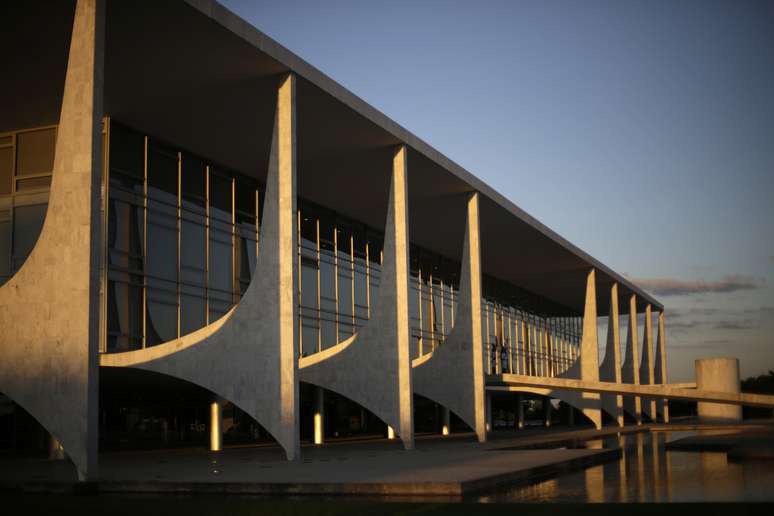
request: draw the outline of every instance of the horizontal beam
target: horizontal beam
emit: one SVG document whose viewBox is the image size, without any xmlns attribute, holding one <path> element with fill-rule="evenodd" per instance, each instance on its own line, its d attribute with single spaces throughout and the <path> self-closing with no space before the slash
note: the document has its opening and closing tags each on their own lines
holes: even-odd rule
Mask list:
<svg viewBox="0 0 774 516">
<path fill-rule="evenodd" d="M 713 392 L 679 387 L 675 385 L 644 385 L 578 380 L 573 379 L 540 377 L 513 374 L 491 375 L 487 379 L 487 391 L 518 391 L 520 387 L 527 387 L 603 393 L 630 394 L 658 398 L 677 399 L 774 408 L 774 396 L 757 394 Z"/>
</svg>

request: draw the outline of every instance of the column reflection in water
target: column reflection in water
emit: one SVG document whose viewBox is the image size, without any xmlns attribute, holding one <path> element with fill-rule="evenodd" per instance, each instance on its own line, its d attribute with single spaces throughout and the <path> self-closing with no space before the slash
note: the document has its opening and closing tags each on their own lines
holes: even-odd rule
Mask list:
<svg viewBox="0 0 774 516">
<path fill-rule="evenodd" d="M 584 470 L 584 474 L 586 497 L 586 502 L 600 503 L 605 501 L 605 488 L 604 465 L 590 466 Z M 586 443 L 587 449 L 603 449 L 603 440 L 594 440 Z"/>
<path fill-rule="evenodd" d="M 658 502 L 662 501 L 662 490 L 660 465 L 659 454 L 659 434 L 655 432 L 650 432 L 650 440 L 652 463 L 653 481 L 652 479 L 653 491 L 653 497 L 652 501 Z"/>
<path fill-rule="evenodd" d="M 619 484 L 619 496 L 618 501 L 624 503 L 629 502 L 627 475 L 628 454 L 627 447 L 627 437 L 620 433 L 617 438 L 619 448 L 622 450 L 621 459 L 618 464 Z"/>
<path fill-rule="evenodd" d="M 664 445 L 665 451 L 664 455 L 665 471 L 666 499 L 667 502 L 673 502 L 673 484 L 672 465 L 671 452 L 666 450 L 666 436 L 669 434 L 664 434 Z"/>
</svg>

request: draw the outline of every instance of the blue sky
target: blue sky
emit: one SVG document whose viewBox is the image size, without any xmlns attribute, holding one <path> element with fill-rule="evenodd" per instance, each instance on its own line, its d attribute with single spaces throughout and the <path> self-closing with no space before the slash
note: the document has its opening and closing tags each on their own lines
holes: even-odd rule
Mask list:
<svg viewBox="0 0 774 516">
<path fill-rule="evenodd" d="M 667 307 L 670 381 L 693 380 L 693 359 L 704 356 L 739 356 L 743 377 L 774 369 L 774 2 L 728 1 L 491 2 L 413 1 L 256 1 L 224 0 L 223 4 L 450 157 L 587 252 L 651 290 Z"/>
</svg>

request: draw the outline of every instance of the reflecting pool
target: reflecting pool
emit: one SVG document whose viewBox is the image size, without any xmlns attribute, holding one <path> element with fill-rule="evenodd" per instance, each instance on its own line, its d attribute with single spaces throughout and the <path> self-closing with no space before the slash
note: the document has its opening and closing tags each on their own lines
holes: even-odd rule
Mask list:
<svg viewBox="0 0 774 516">
<path fill-rule="evenodd" d="M 697 434 L 696 432 L 658 431 L 614 436 L 577 443 L 577 447 L 594 448 L 620 447 L 623 451 L 621 459 L 527 485 L 522 485 L 487 493 L 477 497 L 480 502 L 693 502 L 774 501 L 774 461 L 752 460 L 741 462 L 730 461 L 725 452 L 693 452 L 665 450 L 665 443 Z"/>
</svg>

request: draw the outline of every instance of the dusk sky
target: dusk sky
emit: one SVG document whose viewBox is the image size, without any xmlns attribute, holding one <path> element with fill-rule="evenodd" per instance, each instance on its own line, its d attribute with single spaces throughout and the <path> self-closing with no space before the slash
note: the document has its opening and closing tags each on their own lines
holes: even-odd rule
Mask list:
<svg viewBox="0 0 774 516">
<path fill-rule="evenodd" d="M 607 265 L 645 287 L 667 306 L 669 381 L 693 381 L 693 359 L 708 356 L 739 356 L 743 377 L 774 370 L 774 2 L 726 1 L 557 2 L 345 1 L 255 1 L 223 0 L 223 4 L 479 177 L 554 230 Z"/>
</svg>

